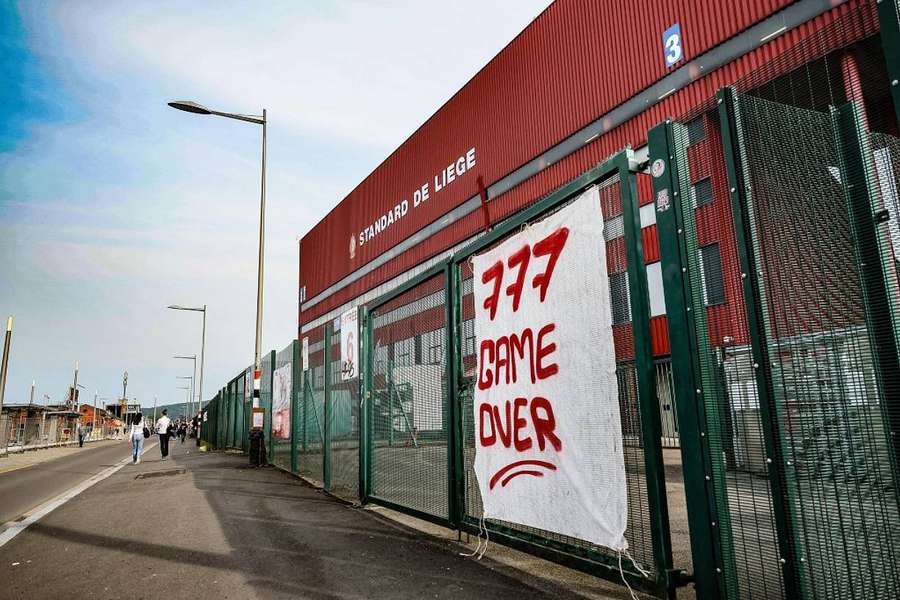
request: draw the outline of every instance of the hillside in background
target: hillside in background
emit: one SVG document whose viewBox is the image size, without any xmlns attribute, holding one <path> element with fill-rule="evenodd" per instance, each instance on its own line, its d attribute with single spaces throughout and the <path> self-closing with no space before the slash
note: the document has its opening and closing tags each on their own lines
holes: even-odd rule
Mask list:
<svg viewBox="0 0 900 600">
<path fill-rule="evenodd" d="M 162 416 L 162 409 L 168 409 L 168 417 L 175 419 L 183 414 L 193 416 L 191 412 L 185 412 L 186 405 L 183 403 L 177 403 L 157 406 L 156 411 L 157 417 Z M 144 416 L 153 419 L 154 409 L 152 405 L 148 406 L 142 406 L 141 411 Z"/>
</svg>

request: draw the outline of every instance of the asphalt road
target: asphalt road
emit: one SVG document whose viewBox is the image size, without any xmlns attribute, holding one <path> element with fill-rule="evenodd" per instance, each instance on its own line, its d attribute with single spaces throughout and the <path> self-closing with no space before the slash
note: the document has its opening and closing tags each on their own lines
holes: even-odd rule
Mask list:
<svg viewBox="0 0 900 600">
<path fill-rule="evenodd" d="M 38 521 L 0 548 L 0 599 L 79 597 L 84 598 L 246 599 L 259 598 L 359 599 L 368 598 L 529 599 L 577 597 L 569 590 L 537 583 L 524 573 L 515 576 L 459 554 L 459 548 L 334 499 L 275 469 L 248 469 L 246 456 L 198 453 L 193 445 L 175 443 L 172 460 L 160 461 L 158 448 L 151 448 L 141 465 L 127 465 Z"/>
<path fill-rule="evenodd" d="M 16 519 L 29 510 L 58 495 L 106 468 L 128 456 L 131 452 L 130 445 L 124 441 L 100 441 L 87 444 L 76 452 L 67 456 L 0 474 L 0 525 Z M 0 469 L 4 465 L 0 460 Z"/>
</svg>

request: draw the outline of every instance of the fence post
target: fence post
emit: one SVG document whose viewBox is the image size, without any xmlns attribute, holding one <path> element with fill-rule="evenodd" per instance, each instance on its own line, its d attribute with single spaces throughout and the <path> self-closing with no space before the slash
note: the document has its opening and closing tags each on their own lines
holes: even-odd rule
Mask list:
<svg viewBox="0 0 900 600">
<path fill-rule="evenodd" d="M 228 386 L 226 385 L 222 391 L 222 400 L 219 407 L 220 417 L 220 435 L 219 433 L 220 442 L 219 447 L 223 450 L 227 448 L 227 420 L 228 398 Z"/>
<path fill-rule="evenodd" d="M 331 340 L 332 324 L 330 321 L 325 324 L 324 337 L 324 377 L 323 430 L 323 486 L 326 491 L 330 491 L 331 487 L 331 409 L 330 405 L 331 379 Z"/>
<path fill-rule="evenodd" d="M 235 384 L 233 380 L 228 383 L 227 390 L 227 402 L 226 425 L 226 436 L 225 445 L 226 449 L 231 449 L 233 446 L 234 430 L 234 418 L 235 388 Z"/>
<path fill-rule="evenodd" d="M 290 395 L 291 409 L 291 472 L 296 474 L 298 471 L 298 451 L 301 417 L 301 409 L 300 404 L 302 385 L 302 367 L 300 353 L 300 343 L 298 338 L 292 341 L 292 347 L 291 358 L 292 362 L 291 377 L 291 391 Z"/>
<path fill-rule="evenodd" d="M 464 490 L 463 424 L 462 417 L 463 411 L 457 392 L 459 377 L 457 356 L 460 356 L 458 345 L 458 325 L 460 321 L 458 283 L 458 268 L 454 261 L 449 260 L 444 270 L 445 292 L 445 314 L 446 324 L 444 349 L 445 353 L 445 373 L 447 404 L 446 423 L 448 440 L 448 518 L 458 530 L 463 520 L 465 507 Z"/>
<path fill-rule="evenodd" d="M 671 347 L 672 363 L 687 509 L 697 597 L 702 600 L 710 600 L 727 597 L 724 575 L 726 569 L 719 538 L 712 524 L 719 521 L 713 482 L 704 405 L 697 392 L 700 388 L 698 375 L 696 334 L 690 313 L 693 295 L 690 278 L 686 277 L 687 267 L 684 222 L 681 207 L 681 183 L 679 175 L 687 171 L 687 158 L 682 145 L 676 143 L 674 122 L 667 121 L 652 128 L 647 134 L 664 285 L 664 292 Z"/>
<path fill-rule="evenodd" d="M 233 431 L 234 409 L 234 380 L 228 382 L 226 396 L 226 426 L 224 447 L 229 450 L 233 445 Z"/>
<path fill-rule="evenodd" d="M 359 387 L 359 456 L 358 462 L 359 486 L 359 499 L 361 503 L 365 503 L 369 495 L 369 477 L 371 461 L 370 444 L 372 433 L 370 419 L 372 400 L 372 366 L 371 329 L 368 309 L 365 305 L 359 308 L 359 350 L 360 354 Z"/>
<path fill-rule="evenodd" d="M 305 369 L 302 375 L 302 396 L 303 410 L 302 433 L 302 451 L 305 453 L 308 449 L 309 409 L 309 404 L 314 401 L 314 394 L 311 388 L 310 371 L 314 372 L 314 369 Z"/>
<path fill-rule="evenodd" d="M 662 434 L 651 338 L 649 293 L 644 255 L 637 185 L 631 150 L 619 152 L 619 187 L 622 210 L 627 261 L 627 272 L 632 318 L 638 400 L 643 444 L 650 525 L 654 559 L 657 570 L 657 583 L 674 598 L 675 580 L 671 581 L 672 557 L 666 489 L 661 443 Z"/>
</svg>

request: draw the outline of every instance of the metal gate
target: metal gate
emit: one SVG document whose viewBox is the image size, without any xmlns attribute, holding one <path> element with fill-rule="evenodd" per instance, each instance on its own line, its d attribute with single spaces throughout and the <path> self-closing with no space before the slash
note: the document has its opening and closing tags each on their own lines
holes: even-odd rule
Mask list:
<svg viewBox="0 0 900 600">
<path fill-rule="evenodd" d="M 626 535 L 634 559 L 647 571 L 644 575 L 632 564 L 620 565 L 619 557 L 612 551 L 551 532 L 490 520 L 485 523 L 492 539 L 620 582 L 624 574 L 630 583 L 661 597 L 675 588 L 661 447 L 660 402 L 656 394 L 657 374 L 652 355 L 647 284 L 644 264 L 636 179 L 637 166 L 630 151 L 623 151 L 534 205 L 499 224 L 463 250 L 366 307 L 363 323 L 363 452 L 361 456 L 364 501 L 375 502 L 472 533 L 478 533 L 482 504 L 472 468 L 474 457 L 474 432 L 472 387 L 475 358 L 472 271 L 467 259 L 512 235 L 524 225 L 562 207 L 592 185 L 599 187 L 605 223 L 608 265 L 611 287 L 629 511 Z"/>
<path fill-rule="evenodd" d="M 898 511 L 897 464 L 900 387 L 896 245 L 892 245 L 887 197 L 874 170 L 880 160 L 885 174 L 897 172 L 896 155 L 874 153 L 857 103 L 826 111 L 790 106 L 726 88 L 719 92 L 715 108 L 688 123 L 665 122 L 650 132 L 650 153 L 671 336 L 694 564 L 716 565 L 696 572 L 699 596 L 734 598 L 892 598 L 900 588 L 900 515 Z M 883 149 L 891 147 L 887 136 L 880 136 Z"/>
</svg>

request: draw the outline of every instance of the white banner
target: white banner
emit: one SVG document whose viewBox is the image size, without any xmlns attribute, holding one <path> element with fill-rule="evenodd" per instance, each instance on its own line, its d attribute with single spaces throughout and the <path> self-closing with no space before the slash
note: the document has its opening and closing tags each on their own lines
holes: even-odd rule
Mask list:
<svg viewBox="0 0 900 600">
<path fill-rule="evenodd" d="M 253 394 L 253 367 L 249 367 L 245 374 L 244 385 L 244 402 L 248 401 L 252 398 Z"/>
<path fill-rule="evenodd" d="M 627 521 L 627 499 L 613 337 L 610 293 L 599 191 L 594 187 L 568 206 L 474 259 L 475 330 L 478 361 L 474 406 L 476 429 L 476 453 L 474 466 L 482 498 L 485 518 L 497 519 L 548 530 L 618 550 L 628 548 L 624 535 Z"/>
<path fill-rule="evenodd" d="M 341 358 L 341 380 L 345 381 L 353 379 L 358 376 L 358 311 L 356 307 L 347 311 L 341 315 L 340 320 Z"/>
<path fill-rule="evenodd" d="M 309 366 L 309 338 L 305 336 L 302 340 L 302 350 L 301 355 L 302 371 L 308 370 Z"/>
<path fill-rule="evenodd" d="M 273 372 L 272 402 L 272 433 L 275 438 L 290 439 L 291 429 L 291 398 L 292 376 L 292 363 L 287 363 Z"/>
</svg>

